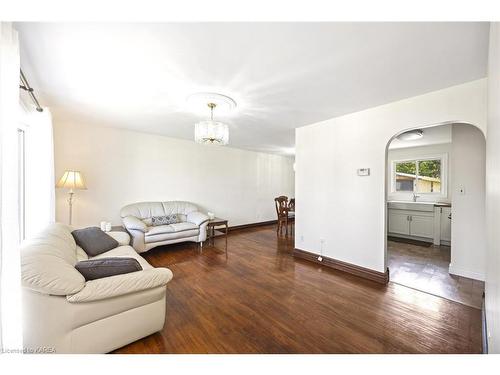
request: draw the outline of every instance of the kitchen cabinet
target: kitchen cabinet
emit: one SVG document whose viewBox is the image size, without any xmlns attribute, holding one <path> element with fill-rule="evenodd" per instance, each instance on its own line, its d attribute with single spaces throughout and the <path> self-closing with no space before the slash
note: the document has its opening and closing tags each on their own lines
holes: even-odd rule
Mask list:
<svg viewBox="0 0 500 375">
<path fill-rule="evenodd" d="M 451 214 L 451 207 L 436 205 L 429 203 L 390 201 L 388 204 L 388 235 L 395 237 L 400 237 L 430 242 L 438 245 L 442 244 L 449 245 L 451 241 L 451 221 L 449 217 Z"/>
<path fill-rule="evenodd" d="M 434 215 L 426 215 L 412 214 L 410 217 L 410 227 L 409 236 L 422 237 L 433 239 L 434 235 Z"/>
<path fill-rule="evenodd" d="M 415 239 L 426 240 L 432 242 L 434 237 L 434 212 L 409 210 L 389 209 L 388 212 L 388 233 L 392 236 L 411 237 L 415 237 Z"/>
<path fill-rule="evenodd" d="M 395 210 L 389 209 L 389 232 L 393 234 L 397 234 L 408 235 L 410 234 L 410 229 L 409 224 L 410 226 L 409 216 L 405 213 L 400 210 Z"/>
</svg>

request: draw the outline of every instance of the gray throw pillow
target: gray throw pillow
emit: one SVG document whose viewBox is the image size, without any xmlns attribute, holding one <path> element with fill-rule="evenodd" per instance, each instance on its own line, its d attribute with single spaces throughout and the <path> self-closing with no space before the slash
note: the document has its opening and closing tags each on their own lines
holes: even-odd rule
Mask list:
<svg viewBox="0 0 500 375">
<path fill-rule="evenodd" d="M 86 281 L 98 279 L 111 276 L 123 274 L 140 271 L 142 270 L 142 268 L 137 260 L 133 258 L 117 257 L 113 257 L 109 258 L 106 258 L 82 261 L 78 262 L 75 267 L 84 277 Z"/>
<path fill-rule="evenodd" d="M 102 253 L 106 252 L 119 246 L 119 243 L 113 238 L 107 234 L 97 227 L 89 227 L 87 228 L 80 229 L 72 231 L 72 234 L 78 246 L 79 246 L 90 256 L 96 256 Z"/>
<path fill-rule="evenodd" d="M 180 222 L 177 214 L 170 214 L 172 215 L 158 216 L 153 216 L 152 219 L 152 226 L 167 225 L 168 225 Z"/>
</svg>

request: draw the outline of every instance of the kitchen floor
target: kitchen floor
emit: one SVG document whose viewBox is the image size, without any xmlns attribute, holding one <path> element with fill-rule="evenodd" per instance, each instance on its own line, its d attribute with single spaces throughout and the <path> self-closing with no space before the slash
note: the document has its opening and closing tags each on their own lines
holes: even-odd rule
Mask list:
<svg viewBox="0 0 500 375">
<path fill-rule="evenodd" d="M 484 289 L 484 282 L 449 274 L 448 269 L 450 261 L 450 246 L 445 246 L 425 245 L 396 242 L 388 239 L 388 248 L 390 279 L 393 282 L 435 295 L 442 297 L 476 308 L 481 308 L 482 300 L 482 296 Z"/>
</svg>

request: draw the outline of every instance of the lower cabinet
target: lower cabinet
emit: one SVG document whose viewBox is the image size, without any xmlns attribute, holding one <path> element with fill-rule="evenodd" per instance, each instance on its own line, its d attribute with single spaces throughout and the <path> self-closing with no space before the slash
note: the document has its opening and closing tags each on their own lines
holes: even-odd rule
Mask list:
<svg viewBox="0 0 500 375">
<path fill-rule="evenodd" d="M 430 216 L 412 215 L 410 217 L 410 235 L 412 236 L 430 238 L 432 239 L 434 236 L 434 215 Z"/>
<path fill-rule="evenodd" d="M 401 210 L 395 210 L 389 209 L 389 233 L 395 234 L 410 235 L 410 224 L 409 217 L 407 214 L 399 212 Z"/>
<path fill-rule="evenodd" d="M 388 230 L 389 234 L 393 234 L 407 236 L 412 236 L 432 240 L 434 237 L 434 213 L 430 212 L 410 211 L 394 209 L 389 209 L 388 217 Z"/>
</svg>

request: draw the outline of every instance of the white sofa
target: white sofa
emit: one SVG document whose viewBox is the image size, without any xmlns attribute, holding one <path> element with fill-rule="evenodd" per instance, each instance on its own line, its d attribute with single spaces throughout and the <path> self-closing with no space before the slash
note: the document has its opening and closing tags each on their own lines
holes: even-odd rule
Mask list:
<svg viewBox="0 0 500 375">
<path fill-rule="evenodd" d="M 209 219 L 207 215 L 199 211 L 196 205 L 189 202 L 177 201 L 171 201 L 169 202 L 142 202 L 128 205 L 122 208 L 120 213 L 122 220 L 124 226 L 132 236 L 132 245 L 139 254 L 158 246 L 187 241 L 198 242 L 201 247 L 206 238 L 206 227 Z M 172 215 L 177 214 L 179 222 L 174 224 L 166 225 L 152 226 L 152 216 L 161 216 Z"/>
<path fill-rule="evenodd" d="M 131 273 L 88 281 L 76 270 L 75 265 L 78 261 L 89 259 L 85 252 L 76 244 L 71 234 L 72 228 L 63 224 L 57 223 L 51 225 L 32 239 L 24 243 L 21 249 L 23 328 L 24 347 L 35 352 L 46 348 L 57 353 L 105 353 L 111 351 L 162 329 L 165 321 L 166 301 L 166 284 L 172 279 L 172 272 L 165 268 L 154 268 L 133 249 L 128 244 L 130 239 L 127 233 L 121 232 L 109 233 L 119 242 L 119 246 L 92 259 L 111 257 L 132 257 L 138 260 L 144 270 Z"/>
</svg>

